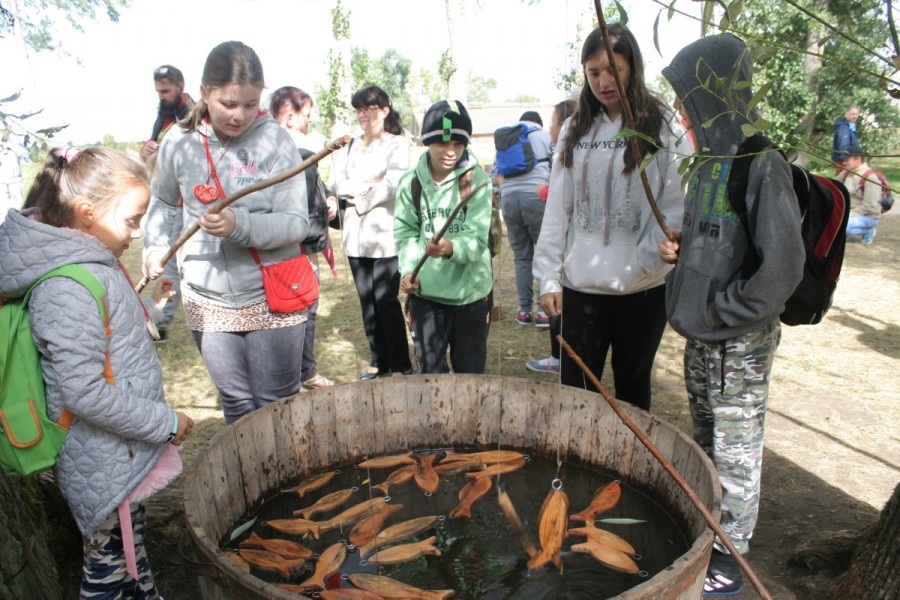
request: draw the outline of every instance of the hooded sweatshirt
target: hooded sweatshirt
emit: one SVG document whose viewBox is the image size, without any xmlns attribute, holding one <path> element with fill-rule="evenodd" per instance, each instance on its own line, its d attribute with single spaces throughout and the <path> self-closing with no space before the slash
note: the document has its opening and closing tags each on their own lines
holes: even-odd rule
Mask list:
<svg viewBox="0 0 900 600">
<path fill-rule="evenodd" d="M 785 303 L 801 280 L 805 256 L 800 230 L 800 217 L 789 165 L 778 151 L 767 151 L 754 158 L 749 173 L 746 201 L 752 240 L 748 239 L 739 217 L 731 207 L 727 182 L 734 154 L 744 138 L 742 128 L 759 118 L 747 109 L 753 90 L 735 84 L 750 81 L 752 75 L 746 47 L 740 39 L 728 33 L 703 38 L 682 49 L 663 73 L 682 102 L 692 124 L 701 165 L 691 176 L 687 192 L 679 255 L 675 268 L 667 277 L 667 313 L 671 326 L 686 338 L 714 342 L 735 338 L 777 321 Z M 752 242 L 762 263 L 754 274 L 742 274 L 742 264 Z"/>
<path fill-rule="evenodd" d="M 485 298 L 493 289 L 491 257 L 488 242 L 492 208 L 490 176 L 480 168 L 473 153 L 469 150 L 451 173 L 442 182 L 434 182 L 431 175 L 428 151 L 422 154 L 415 168 L 404 174 L 398 186 L 394 227 L 401 277 L 411 273 L 425 252 L 425 245 L 445 224 L 450 214 L 460 201 L 459 177 L 468 171 L 472 170 L 471 189 L 488 183 L 471 198 L 464 209 L 459 211 L 444 236 L 453 242 L 453 253 L 451 257 L 427 258 L 417 277 L 421 287 L 414 293 L 421 298 L 448 305 L 461 306 Z M 411 183 L 414 176 L 419 178 L 422 190 L 419 209 L 415 207 L 411 191 Z"/>
<path fill-rule="evenodd" d="M 202 184 L 214 185 L 201 136 L 207 136 L 213 163 L 224 192 L 230 196 L 242 189 L 295 167 L 302 161 L 291 138 L 267 113 L 261 113 L 245 131 L 222 144 L 209 124 L 205 122 L 193 133 L 176 126 L 166 136 L 161 144 L 152 185 L 152 197 L 145 224 L 144 253 L 167 251 L 171 243 L 172 226 L 182 215 L 185 228 L 195 224 L 204 213 L 215 204 L 203 204 L 194 193 L 195 186 Z M 178 250 L 178 261 L 182 275 L 182 284 L 191 293 L 231 308 L 240 308 L 264 298 L 261 271 L 247 248 L 255 247 L 263 264 L 278 263 L 298 255 L 309 228 L 305 177 L 295 176 L 283 182 L 244 197 L 229 206 L 235 217 L 235 229 L 228 237 L 220 238 L 199 230 Z"/>
<path fill-rule="evenodd" d="M 147 475 L 165 447 L 175 421 L 175 412 L 165 403 L 161 367 L 146 325 L 146 318 L 139 299 L 111 251 L 99 241 L 76 230 L 51 226 L 40 222 L 37 210 L 11 211 L 0 232 L 0 296 L 21 297 L 36 280 L 52 269 L 77 262 L 91 272 L 107 290 L 106 303 L 111 334 L 108 338 L 93 295 L 79 283 L 64 277 L 50 278 L 36 287 L 28 303 L 32 335 L 40 354 L 49 417 L 56 421 L 64 407 L 75 416 L 55 466 L 56 479 L 82 534 L 89 537 Z M 109 385 L 104 377 L 105 360 L 104 353 L 108 353 L 115 384 Z"/>
</svg>

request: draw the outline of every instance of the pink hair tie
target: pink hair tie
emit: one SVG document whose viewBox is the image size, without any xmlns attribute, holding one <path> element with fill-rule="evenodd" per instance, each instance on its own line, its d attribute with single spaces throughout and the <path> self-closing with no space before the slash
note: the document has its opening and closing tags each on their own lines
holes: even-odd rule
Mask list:
<svg viewBox="0 0 900 600">
<path fill-rule="evenodd" d="M 70 162 L 76 158 L 80 154 L 80 150 L 77 148 L 69 146 L 64 150 L 63 155 L 64 159 L 68 162 Z"/>
</svg>

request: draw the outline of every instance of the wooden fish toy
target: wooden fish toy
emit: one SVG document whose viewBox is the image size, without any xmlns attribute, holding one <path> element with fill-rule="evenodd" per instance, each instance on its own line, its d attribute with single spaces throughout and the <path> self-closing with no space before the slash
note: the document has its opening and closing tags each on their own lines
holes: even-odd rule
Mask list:
<svg viewBox="0 0 900 600">
<path fill-rule="evenodd" d="M 375 511 L 385 502 L 383 497 L 375 497 L 360 503 L 349 508 L 330 519 L 320 522 L 320 531 L 324 532 L 336 529 L 342 529 L 348 527 L 368 514 Z"/>
<path fill-rule="evenodd" d="M 233 562 L 242 570 L 250 574 L 251 569 L 249 563 L 243 558 L 238 554 L 234 552 L 226 552 L 225 556 Z"/>
<path fill-rule="evenodd" d="M 326 600 L 384 600 L 383 596 L 358 588 L 341 588 L 337 589 L 332 589 L 319 592 L 319 598 Z"/>
<path fill-rule="evenodd" d="M 436 540 L 436 536 L 432 536 L 419 542 L 399 545 L 390 547 L 375 553 L 367 559 L 369 563 L 375 564 L 388 565 L 398 564 L 408 562 L 417 558 L 430 555 L 437 556 L 441 556 L 441 552 L 434 544 Z"/>
<path fill-rule="evenodd" d="M 433 466 L 434 461 L 437 457 L 436 453 L 420 457 L 414 476 L 415 482 L 421 490 L 427 493 L 435 493 L 439 487 L 440 479 Z"/>
<path fill-rule="evenodd" d="M 268 550 L 288 559 L 310 558 L 314 554 L 312 550 L 298 543 L 287 540 L 263 538 L 254 532 L 252 532 L 246 540 L 240 541 L 239 548 L 248 548 Z"/>
<path fill-rule="evenodd" d="M 441 462 L 443 464 L 460 461 L 469 462 L 484 463 L 488 464 L 513 461 L 521 459 L 524 459 L 525 455 L 519 452 L 506 450 L 490 450 L 471 453 L 448 453 Z"/>
<path fill-rule="evenodd" d="M 403 508 L 403 504 L 387 504 L 385 503 L 372 514 L 364 516 L 360 521 L 356 523 L 350 533 L 348 538 L 351 544 L 358 547 L 372 540 L 381 529 L 387 517 Z"/>
<path fill-rule="evenodd" d="M 320 536 L 322 523 L 299 518 L 287 518 L 285 519 L 277 519 L 266 521 L 264 524 L 273 529 L 282 533 L 300 536 L 311 535 L 314 539 L 318 540 Z"/>
<path fill-rule="evenodd" d="M 471 519 L 471 510 L 474 503 L 481 498 L 486 495 L 493 485 L 493 481 L 488 477 L 484 477 L 470 482 L 461 489 L 458 495 L 459 503 L 449 514 L 449 518 L 457 518 L 462 517 Z"/>
<path fill-rule="evenodd" d="M 478 479 L 513 472 L 523 467 L 527 462 L 524 458 L 521 459 L 505 462 L 490 464 L 483 470 L 467 473 L 466 477 Z"/>
<path fill-rule="evenodd" d="M 567 536 L 587 536 L 589 540 L 605 545 L 630 555 L 635 554 L 636 550 L 625 540 L 619 536 L 611 532 L 596 527 L 592 521 L 587 521 L 584 527 L 569 529 Z"/>
<path fill-rule="evenodd" d="M 305 597 L 304 594 L 308 590 L 304 586 L 295 584 L 281 584 L 275 583 L 274 587 Z"/>
<path fill-rule="evenodd" d="M 313 575 L 301 584 L 302 587 L 321 590 L 325 589 L 325 580 L 332 575 L 338 572 L 346 559 L 347 549 L 345 544 L 339 542 L 330 546 L 322 553 L 317 561 Z"/>
<path fill-rule="evenodd" d="M 571 551 L 586 553 L 591 555 L 600 563 L 614 570 L 630 574 L 637 574 L 641 570 L 629 555 L 614 548 L 599 543 L 595 540 L 588 538 L 588 540 L 581 544 L 576 544 L 571 546 Z"/>
<path fill-rule="evenodd" d="M 305 494 L 320 488 L 326 485 L 336 475 L 336 471 L 329 471 L 329 472 L 313 476 L 300 483 L 294 490 L 298 494 L 300 498 L 303 498 Z"/>
<path fill-rule="evenodd" d="M 251 565 L 262 570 L 279 573 L 285 578 L 292 577 L 291 570 L 304 565 L 306 559 L 287 559 L 273 552 L 258 549 L 240 548 L 239 555 Z"/>
<path fill-rule="evenodd" d="M 563 571 L 560 551 L 562 547 L 566 532 L 568 504 L 568 497 L 562 489 L 551 489 L 541 507 L 538 518 L 538 535 L 541 546 L 540 552 L 528 561 L 527 566 L 528 570 L 534 570 L 549 562 L 553 562 L 561 572 Z"/>
<path fill-rule="evenodd" d="M 389 577 L 367 573 L 356 573 L 349 575 L 350 582 L 357 587 L 378 594 L 387 600 L 396 599 L 437 600 L 445 600 L 454 594 L 454 590 L 426 590 L 402 583 Z"/>
<path fill-rule="evenodd" d="M 434 467 L 434 470 L 440 475 L 445 475 L 447 476 L 454 475 L 472 470 L 482 470 L 488 467 L 486 464 L 479 462 L 455 461 L 446 464 L 442 462 Z"/>
<path fill-rule="evenodd" d="M 372 486 L 372 489 L 376 489 L 381 491 L 386 495 L 388 495 L 390 487 L 402 484 L 412 479 L 415 473 L 417 465 L 415 464 L 409 464 L 411 465 L 406 465 L 392 472 L 382 484 Z"/>
<path fill-rule="evenodd" d="M 618 503 L 621 497 L 621 485 L 616 481 L 612 481 L 602 486 L 596 490 L 589 506 L 583 510 L 570 516 L 570 520 L 593 522 L 596 515 L 611 509 Z"/>
<path fill-rule="evenodd" d="M 321 498 L 312 505 L 303 509 L 293 511 L 293 515 L 299 515 L 305 519 L 309 519 L 316 514 L 329 511 L 345 503 L 355 491 L 352 489 L 344 489 L 326 495 Z"/>
<path fill-rule="evenodd" d="M 412 456 L 413 452 L 407 452 L 409 453 L 381 457 L 370 459 L 359 463 L 358 467 L 364 469 L 371 469 L 388 468 L 408 464 L 416 464 L 416 460 Z"/>
<path fill-rule="evenodd" d="M 531 558 L 537 554 L 537 550 L 529 538 L 526 532 L 519 516 L 508 494 L 505 490 L 501 490 L 498 496 L 498 503 L 503 513 L 511 525 L 518 536 L 528 557 Z"/>
<path fill-rule="evenodd" d="M 438 516 L 431 515 L 412 519 L 389 527 L 380 532 L 370 541 L 358 547 L 361 557 L 365 557 L 377 548 L 383 548 L 389 545 L 416 535 L 433 527 L 439 520 Z"/>
</svg>

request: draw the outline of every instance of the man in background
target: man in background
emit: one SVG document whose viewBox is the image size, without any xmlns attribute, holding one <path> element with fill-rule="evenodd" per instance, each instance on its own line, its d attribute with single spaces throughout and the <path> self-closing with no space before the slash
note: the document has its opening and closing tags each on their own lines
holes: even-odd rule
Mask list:
<svg viewBox="0 0 900 600">
<path fill-rule="evenodd" d="M 851 209 L 846 231 L 848 236 L 860 236 L 861 243 L 865 245 L 872 244 L 881 215 L 881 198 L 883 189 L 879 183 L 874 170 L 866 163 L 863 150 L 858 146 L 850 146 L 847 150 L 847 156 L 843 163 L 843 171 L 838 177 L 845 185 L 851 196 Z"/>
<path fill-rule="evenodd" d="M 831 157 L 836 166 L 836 174 L 840 174 L 841 170 L 838 166 L 844 164 L 848 157 L 848 150 L 852 147 L 858 147 L 859 143 L 857 131 L 857 122 L 859 115 L 859 108 L 855 105 L 849 105 L 846 110 L 843 117 L 838 118 L 835 122 L 832 153 Z"/>
</svg>

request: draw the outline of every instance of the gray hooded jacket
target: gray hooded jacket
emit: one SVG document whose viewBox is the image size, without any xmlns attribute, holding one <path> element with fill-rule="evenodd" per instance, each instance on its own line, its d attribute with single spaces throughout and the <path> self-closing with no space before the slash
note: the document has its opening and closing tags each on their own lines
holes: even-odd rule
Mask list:
<svg viewBox="0 0 900 600">
<path fill-rule="evenodd" d="M 682 49 L 663 72 L 682 102 L 692 125 L 698 157 L 703 163 L 691 176 L 686 197 L 679 258 L 675 268 L 667 277 L 667 313 L 671 326 L 686 338 L 714 342 L 738 337 L 778 320 L 785 303 L 801 280 L 805 256 L 800 231 L 800 216 L 788 163 L 776 150 L 762 153 L 754 159 L 749 174 L 746 202 L 753 239 L 749 240 L 742 225 L 729 200 L 727 182 L 734 154 L 745 137 L 741 127 L 759 118 L 746 108 L 752 96 L 752 88 L 735 85 L 752 80 L 746 45 L 739 39 L 728 33 L 703 38 Z M 762 262 L 758 270 L 750 276 L 743 276 L 741 268 L 750 243 L 754 244 Z"/>
<path fill-rule="evenodd" d="M 22 212 L 12 210 L 0 228 L 0 296 L 21 297 L 40 276 L 61 265 L 77 263 L 89 270 L 107 290 L 107 308 L 111 335 L 108 339 L 92 293 L 76 282 L 63 277 L 48 279 L 36 287 L 28 303 L 33 337 L 41 355 L 49 418 L 58 419 L 63 407 L 75 415 L 56 467 L 57 482 L 83 535 L 90 536 L 146 476 L 163 450 L 174 424 L 175 412 L 165 403 L 161 368 L 146 325 L 146 317 L 140 301 L 111 251 L 95 239 L 73 229 L 53 227 L 40 222 L 33 208 Z M 115 383 L 110 386 L 104 378 L 104 352 L 108 352 Z"/>
</svg>

